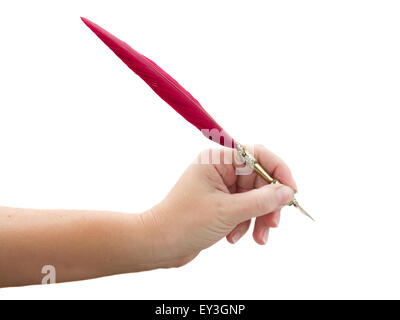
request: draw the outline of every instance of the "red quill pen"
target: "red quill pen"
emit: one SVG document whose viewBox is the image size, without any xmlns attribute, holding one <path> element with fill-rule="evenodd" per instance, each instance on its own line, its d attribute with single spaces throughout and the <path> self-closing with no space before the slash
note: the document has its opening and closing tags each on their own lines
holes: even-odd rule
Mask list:
<svg viewBox="0 0 400 320">
<path fill-rule="evenodd" d="M 86 18 L 81 18 L 84 23 L 122 60 L 125 64 L 148 84 L 152 90 L 189 122 L 199 129 L 206 137 L 227 147 L 236 148 L 241 159 L 269 183 L 280 183 L 276 179 L 272 178 L 260 165 L 254 157 L 239 143 L 233 140 L 231 136 L 225 132 L 219 124 L 213 119 L 193 96 L 187 91 L 174 79 L 151 60 L 136 51 L 127 44 L 99 26 Z M 301 212 L 312 219 L 300 205 L 294 197 L 288 204 L 299 208 Z"/>
<path fill-rule="evenodd" d="M 96 24 L 85 18 L 81 18 L 84 23 L 122 60 L 125 64 L 148 84 L 154 92 L 158 95 L 189 122 L 202 131 L 202 133 L 212 140 L 221 144 L 221 145 L 234 148 L 234 141 L 210 115 L 206 111 L 194 97 L 187 91 L 175 80 L 155 63 L 132 48 L 127 44 L 111 34 Z"/>
</svg>

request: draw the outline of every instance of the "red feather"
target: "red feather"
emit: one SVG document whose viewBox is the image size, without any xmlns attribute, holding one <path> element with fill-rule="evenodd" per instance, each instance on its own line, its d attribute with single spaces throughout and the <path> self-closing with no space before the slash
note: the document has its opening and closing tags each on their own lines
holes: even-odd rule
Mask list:
<svg viewBox="0 0 400 320">
<path fill-rule="evenodd" d="M 140 77 L 166 102 L 187 120 L 200 130 L 206 137 L 227 147 L 234 147 L 234 141 L 210 115 L 205 110 L 196 99 L 175 80 L 157 65 L 152 61 L 136 51 L 127 44 L 86 18 L 80 18 L 131 70 L 132 70 Z"/>
</svg>

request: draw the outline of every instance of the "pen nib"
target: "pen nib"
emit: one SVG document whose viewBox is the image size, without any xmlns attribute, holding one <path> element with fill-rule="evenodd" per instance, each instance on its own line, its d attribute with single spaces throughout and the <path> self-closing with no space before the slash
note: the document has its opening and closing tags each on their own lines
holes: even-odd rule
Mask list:
<svg viewBox="0 0 400 320">
<path fill-rule="evenodd" d="M 306 216 L 310 218 L 311 220 L 316 221 L 301 207 L 297 201 L 298 200 L 293 200 L 293 202 L 292 203 L 294 207 L 298 208 L 301 212 L 302 213 Z"/>
</svg>

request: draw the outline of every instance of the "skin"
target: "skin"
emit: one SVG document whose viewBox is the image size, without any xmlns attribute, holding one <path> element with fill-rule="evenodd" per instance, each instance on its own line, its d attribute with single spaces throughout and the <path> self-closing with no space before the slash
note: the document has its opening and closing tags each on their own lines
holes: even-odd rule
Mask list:
<svg viewBox="0 0 400 320">
<path fill-rule="evenodd" d="M 152 208 L 139 214 L 91 211 L 21 209 L 0 207 L 0 287 L 40 284 L 44 276 L 41 272 L 44 265 L 53 265 L 56 270 L 56 281 L 61 282 L 87 279 L 115 274 L 136 272 L 160 268 L 180 267 L 191 261 L 203 250 L 211 246 L 224 237 L 232 244 L 236 243 L 249 229 L 251 219 L 255 218 L 253 237 L 256 243 L 263 245 L 267 242 L 269 229 L 278 226 L 281 208 L 291 199 L 297 188 L 289 169 L 281 159 L 262 146 L 255 146 L 254 155 L 261 165 L 274 177 L 289 187 L 281 185 L 266 185 L 265 181 L 254 173 L 247 175 L 236 175 L 235 170 L 243 165 L 234 162 L 230 164 L 223 164 L 224 153 L 220 152 L 221 164 L 206 164 L 194 163 L 190 165 L 164 200 Z M 228 155 L 233 156 L 233 151 L 228 151 Z"/>
</svg>

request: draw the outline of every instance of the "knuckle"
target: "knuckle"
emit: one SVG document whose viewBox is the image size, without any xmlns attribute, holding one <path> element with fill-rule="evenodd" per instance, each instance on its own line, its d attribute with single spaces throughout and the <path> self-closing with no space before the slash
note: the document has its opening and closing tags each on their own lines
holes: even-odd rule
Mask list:
<svg viewBox="0 0 400 320">
<path fill-rule="evenodd" d="M 225 201 L 224 201 L 221 199 L 217 198 L 214 202 L 214 207 L 216 211 L 217 216 L 224 216 L 226 211 L 226 201 L 231 201 L 228 199 Z"/>
<path fill-rule="evenodd" d="M 220 198 L 219 198 L 214 201 L 213 202 L 213 207 L 215 211 L 215 215 L 214 216 L 216 223 L 219 227 L 225 231 L 230 230 L 237 224 L 236 217 L 235 213 L 234 215 L 230 210 L 231 206 L 231 204 L 226 202 L 231 201 L 233 200 L 228 197 L 224 199 Z"/>
<path fill-rule="evenodd" d="M 264 194 L 263 190 L 257 190 L 256 196 L 255 199 L 255 203 L 257 212 L 264 212 L 268 207 L 268 199 L 269 198 L 265 197 L 265 192 Z"/>
<path fill-rule="evenodd" d="M 256 203 L 257 211 L 263 213 L 267 213 L 274 210 L 275 206 L 276 206 L 277 200 L 274 192 L 270 192 L 272 191 L 268 189 L 259 189 L 256 198 Z"/>
</svg>

